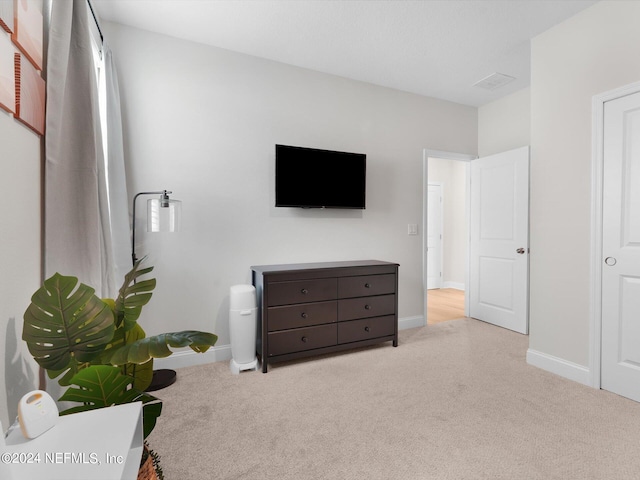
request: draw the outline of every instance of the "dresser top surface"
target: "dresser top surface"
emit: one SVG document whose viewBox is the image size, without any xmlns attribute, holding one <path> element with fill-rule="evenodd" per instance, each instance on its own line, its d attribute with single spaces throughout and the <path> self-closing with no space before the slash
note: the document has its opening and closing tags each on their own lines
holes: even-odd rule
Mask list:
<svg viewBox="0 0 640 480">
<path fill-rule="evenodd" d="M 390 262 L 375 260 L 358 260 L 356 261 L 319 262 L 315 263 L 285 264 L 269 265 L 252 266 L 251 270 L 258 273 L 279 272 L 293 272 L 305 270 L 331 269 L 342 268 L 364 267 L 375 266 L 398 266 L 399 264 Z"/>
</svg>

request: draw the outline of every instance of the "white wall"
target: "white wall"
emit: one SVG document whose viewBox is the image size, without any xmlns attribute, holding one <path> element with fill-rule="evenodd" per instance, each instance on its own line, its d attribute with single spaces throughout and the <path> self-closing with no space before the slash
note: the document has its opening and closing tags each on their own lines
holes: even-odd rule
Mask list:
<svg viewBox="0 0 640 480">
<path fill-rule="evenodd" d="M 530 360 L 551 360 L 547 368 L 561 367 L 561 363 L 578 368 L 589 366 L 590 245 L 591 169 L 592 147 L 592 96 L 640 80 L 640 1 L 617 1 L 599 3 L 535 38 L 532 43 L 531 124 L 531 297 Z"/>
<path fill-rule="evenodd" d="M 468 225 L 466 214 L 466 168 L 467 162 L 429 157 L 428 162 L 428 182 L 442 183 L 443 189 L 443 287 L 465 288 L 465 274 L 467 261 Z"/>
<path fill-rule="evenodd" d="M 480 107 L 478 111 L 478 153 L 480 157 L 492 155 L 525 146 L 530 144 L 530 88 L 526 88 Z"/>
<path fill-rule="evenodd" d="M 149 264 L 155 264 L 158 288 L 140 323 L 151 333 L 191 328 L 213 331 L 220 336 L 219 345 L 228 344 L 228 292 L 231 285 L 250 282 L 250 265 L 374 258 L 400 263 L 399 316 L 406 319 L 423 316 L 421 236 L 407 236 L 407 223 L 422 223 L 422 149 L 429 148 L 475 154 L 477 143 L 477 109 L 324 74 L 114 24 L 104 24 L 118 66 L 124 116 L 129 195 L 142 190 L 170 188 L 183 203 L 183 231 L 176 235 L 141 235 L 139 253 L 149 253 Z M 274 147 L 276 143 L 367 153 L 367 209 L 363 211 L 309 210 L 274 208 Z"/>
<path fill-rule="evenodd" d="M 22 332 L 23 314 L 30 302 L 31 295 L 39 288 L 41 277 L 41 187 L 41 171 L 40 138 L 0 108 L 0 190 L 3 200 L 0 210 L 0 290 L 0 376 L 0 421 L 4 430 L 12 423 L 17 413 L 18 402 L 22 396 L 38 386 L 37 367 L 21 338 Z"/>
</svg>

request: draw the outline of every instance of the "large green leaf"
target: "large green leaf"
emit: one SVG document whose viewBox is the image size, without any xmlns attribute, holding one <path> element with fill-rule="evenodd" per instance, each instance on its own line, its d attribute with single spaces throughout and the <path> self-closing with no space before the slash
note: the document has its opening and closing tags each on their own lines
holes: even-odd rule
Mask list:
<svg viewBox="0 0 640 480">
<path fill-rule="evenodd" d="M 70 409 L 67 413 L 73 413 L 86 410 L 133 402 L 140 392 L 128 388 L 134 382 L 131 377 L 122 374 L 119 368 L 108 365 L 92 365 L 78 372 L 71 380 L 72 386 L 60 397 L 60 401 L 70 401 L 83 403 L 84 405 Z"/>
<path fill-rule="evenodd" d="M 153 379 L 153 359 L 139 365 L 135 364 L 126 364 L 124 367 L 126 375 L 128 375 L 134 378 L 133 387 L 141 391 L 145 390 L 150 386 Z"/>
<path fill-rule="evenodd" d="M 117 327 L 112 341 L 107 345 L 102 353 L 93 363 L 98 364 L 108 365 L 110 359 L 114 352 L 126 344 L 130 344 L 138 340 L 145 338 L 146 334 L 140 325 L 136 323 L 132 329 L 125 333 L 124 324 Z M 146 390 L 151 383 L 153 376 L 153 359 L 139 365 L 131 363 L 122 364 L 122 373 L 134 378 L 133 388 L 143 391 Z"/>
<path fill-rule="evenodd" d="M 70 381 L 73 376 L 82 368 L 86 367 L 89 364 L 80 364 L 72 360 L 71 364 L 65 368 L 61 370 L 46 370 L 47 375 L 51 379 L 57 379 L 60 386 L 65 386 L 70 385 Z"/>
<path fill-rule="evenodd" d="M 163 358 L 173 354 L 169 347 L 179 348 L 188 346 L 197 353 L 206 352 L 211 346 L 215 345 L 218 338 L 216 334 L 198 331 L 189 330 L 179 332 L 167 333 L 141 339 L 129 344 L 123 346 L 114 351 L 108 361 L 113 365 L 123 365 L 129 363 L 143 364 L 152 358 Z"/>
<path fill-rule="evenodd" d="M 143 432 L 144 438 L 147 438 L 156 425 L 157 419 L 161 414 L 163 404 L 161 400 L 153 396 L 143 392 L 141 400 L 144 404 L 143 409 Z"/>
<path fill-rule="evenodd" d="M 95 290 L 87 285 L 81 284 L 76 288 L 78 281 L 77 277 L 63 276 L 57 273 L 44 282 L 43 286 L 32 295 L 32 302 L 25 312 L 22 338 L 26 341 L 30 352 L 39 365 L 48 370 L 55 371 L 59 374 L 69 369 L 75 371 L 79 364 L 89 362 L 101 353 L 107 343 L 112 339 L 114 332 L 114 317 L 111 309 L 94 294 Z"/>
<path fill-rule="evenodd" d="M 151 383 L 153 378 L 153 359 L 141 364 L 129 363 L 124 365 L 124 370 L 126 374 L 134 378 L 133 388 L 143 391 L 147 389 Z M 135 327 L 130 330 L 126 333 L 126 344 L 130 344 L 146 337 L 145 332 L 139 324 L 136 324 Z"/>
<path fill-rule="evenodd" d="M 156 287 L 156 280 L 152 279 L 137 281 L 139 277 L 152 271 L 154 267 L 139 269 L 144 257 L 135 263 L 132 269 L 126 276 L 115 303 L 115 310 L 117 317 L 116 326 L 119 326 L 124 320 L 124 327 L 126 332 L 134 327 L 140 315 L 143 306 L 149 302 L 152 296 L 151 291 Z"/>
<path fill-rule="evenodd" d="M 93 365 L 82 370 L 71 379 L 72 386 L 60 397 L 60 401 L 69 401 L 82 403 L 81 405 L 59 412 L 64 415 L 117 405 L 139 401 L 143 402 L 143 426 L 145 439 L 151 433 L 162 410 L 162 402 L 157 397 L 130 387 L 133 382 L 133 378 L 122 374 L 119 368 L 107 365 Z"/>
</svg>

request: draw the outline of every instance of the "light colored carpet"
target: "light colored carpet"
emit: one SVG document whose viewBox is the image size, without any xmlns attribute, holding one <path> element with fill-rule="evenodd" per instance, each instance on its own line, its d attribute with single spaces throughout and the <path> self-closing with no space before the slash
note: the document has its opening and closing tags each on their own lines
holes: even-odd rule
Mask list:
<svg viewBox="0 0 640 480">
<path fill-rule="evenodd" d="M 341 479 L 512 479 L 640 479 L 640 405 L 611 393 L 586 387 L 527 365 L 524 359 L 529 338 L 473 319 L 464 319 L 400 332 L 400 345 L 395 349 L 390 344 L 271 366 L 268 373 L 246 372 L 233 377 L 226 362 L 179 369 L 177 384 L 156 393 L 164 400 L 164 412 L 150 438 L 151 446 L 160 453 L 167 480 L 228 479 Z"/>
</svg>

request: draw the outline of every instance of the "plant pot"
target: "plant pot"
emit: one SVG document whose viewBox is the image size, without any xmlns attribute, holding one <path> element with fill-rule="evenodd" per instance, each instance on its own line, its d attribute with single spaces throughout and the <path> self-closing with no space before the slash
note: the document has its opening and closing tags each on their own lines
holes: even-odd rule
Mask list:
<svg viewBox="0 0 640 480">
<path fill-rule="evenodd" d="M 159 480 L 153 463 L 153 458 L 149 452 L 146 446 L 145 446 L 142 458 L 146 458 L 141 464 L 140 468 L 138 473 L 137 480 Z"/>
</svg>

